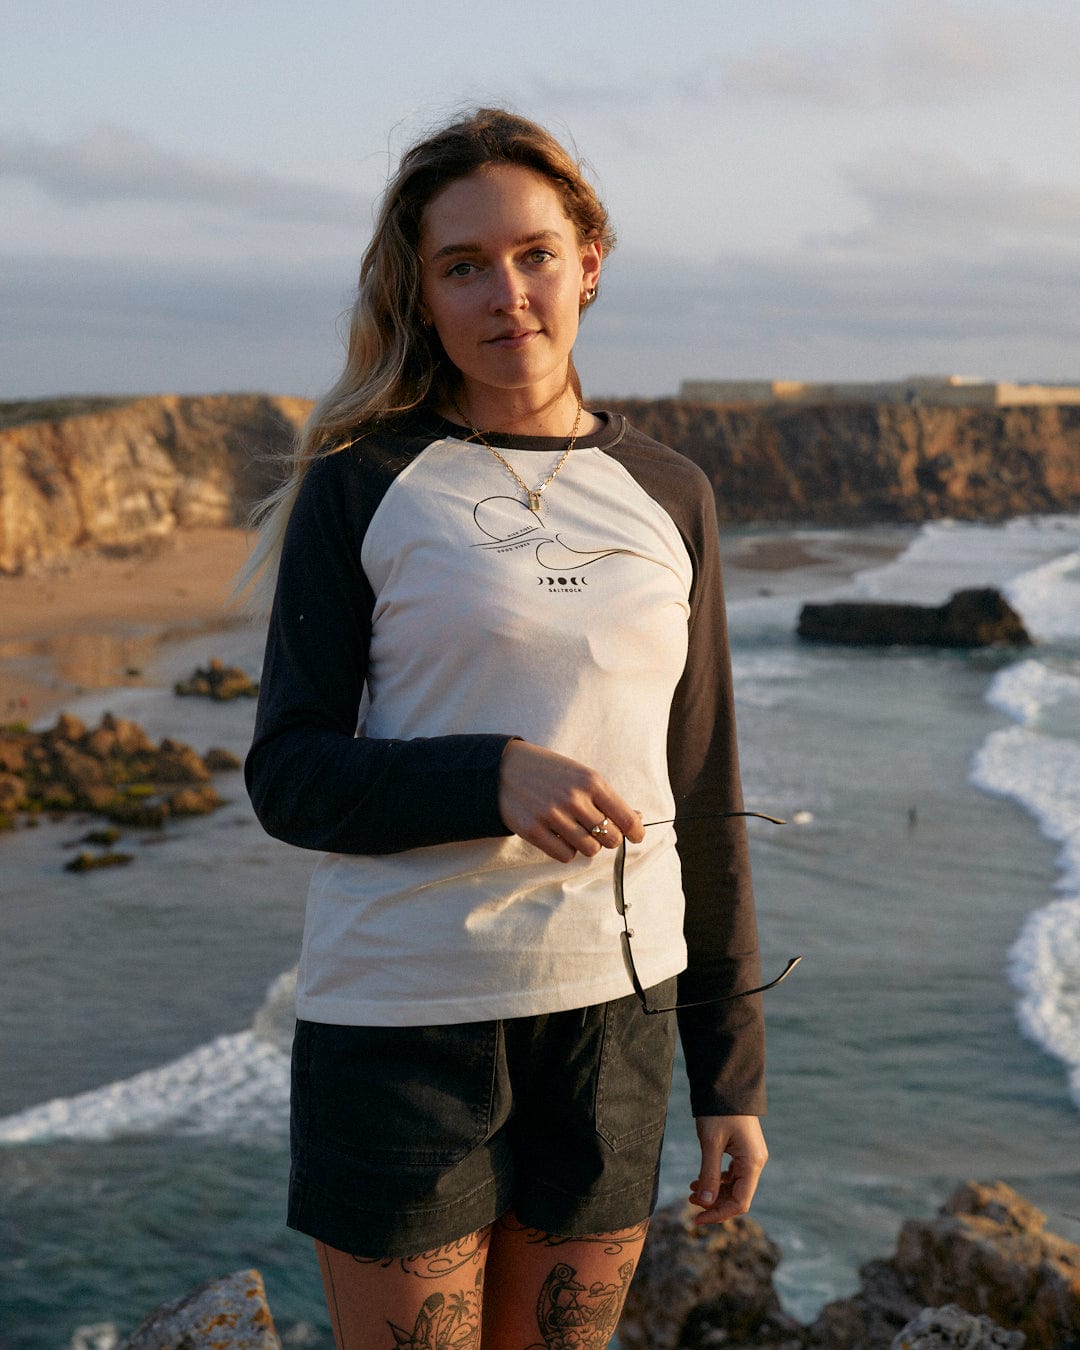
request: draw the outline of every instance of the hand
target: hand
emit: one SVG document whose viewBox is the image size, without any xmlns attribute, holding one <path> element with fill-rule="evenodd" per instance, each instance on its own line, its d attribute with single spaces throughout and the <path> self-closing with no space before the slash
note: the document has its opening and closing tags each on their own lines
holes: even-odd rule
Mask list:
<svg viewBox="0 0 1080 1350">
<path fill-rule="evenodd" d="M 698 1178 L 691 1183 L 690 1203 L 701 1208 L 703 1212 L 695 1217 L 695 1223 L 702 1225 L 719 1223 L 749 1210 L 762 1171 L 768 1159 L 768 1153 L 758 1116 L 735 1115 L 698 1117 L 695 1122 L 701 1148 L 701 1168 Z M 730 1159 L 726 1169 L 722 1166 L 725 1153 Z"/>
<path fill-rule="evenodd" d="M 501 761 L 498 806 L 507 828 L 557 861 L 567 863 L 579 854 L 593 858 L 602 847 L 616 848 L 624 835 L 635 844 L 645 839 L 640 813 L 629 806 L 598 773 L 569 758 L 523 740 L 513 740 L 507 744 Z M 598 835 L 591 831 L 606 818 L 606 833 Z"/>
</svg>

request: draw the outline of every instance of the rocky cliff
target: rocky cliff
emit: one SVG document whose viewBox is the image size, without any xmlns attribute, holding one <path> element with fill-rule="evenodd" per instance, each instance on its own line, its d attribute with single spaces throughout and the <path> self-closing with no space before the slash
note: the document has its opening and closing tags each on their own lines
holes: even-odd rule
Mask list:
<svg viewBox="0 0 1080 1350">
<path fill-rule="evenodd" d="M 760 407 L 690 403 L 671 399 L 610 402 L 650 435 L 683 451 L 700 464 L 713 482 L 722 521 L 840 523 L 919 521 L 946 516 L 985 520 L 1080 507 L 1080 407 L 941 408 L 880 406 Z M 301 400 L 253 395 L 223 395 L 0 406 L 0 574 L 58 564 L 80 550 L 136 551 L 184 526 L 238 523 L 275 478 L 274 459 L 286 446 L 311 405 Z"/>
<path fill-rule="evenodd" d="M 1080 407 L 935 408 L 888 405 L 761 407 L 689 403 L 673 400 L 612 402 L 645 432 L 682 450 L 702 466 L 713 482 L 722 521 L 793 521 L 823 523 L 916 522 L 937 518 L 999 520 L 1022 514 L 1076 509 L 1080 502 Z"/>
<path fill-rule="evenodd" d="M 72 412 L 64 402 L 0 406 L 0 573 L 19 573 L 29 568 L 54 566 L 85 549 L 122 553 L 142 550 L 179 528 L 240 523 L 252 503 L 275 481 L 274 457 L 286 448 L 311 405 L 302 400 L 254 395 L 225 395 L 201 397 L 164 396 L 121 402 L 110 400 L 77 404 Z"/>
</svg>

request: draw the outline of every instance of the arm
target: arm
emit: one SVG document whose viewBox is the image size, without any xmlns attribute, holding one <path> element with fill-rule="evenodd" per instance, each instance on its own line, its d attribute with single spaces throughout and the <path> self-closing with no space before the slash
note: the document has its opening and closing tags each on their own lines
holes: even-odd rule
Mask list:
<svg viewBox="0 0 1080 1350">
<path fill-rule="evenodd" d="M 387 853 L 430 844 L 508 834 L 498 807 L 500 760 L 509 735 L 463 735 L 411 740 L 374 740 L 354 735 L 367 672 L 373 596 L 359 557 L 365 529 L 394 473 L 380 468 L 377 455 L 343 451 L 316 462 L 308 471 L 288 525 L 268 633 L 254 740 L 245 765 L 245 778 L 258 818 L 270 834 L 302 847 L 350 853 Z"/>
<path fill-rule="evenodd" d="M 708 481 L 698 474 L 699 488 L 680 523 L 694 563 L 687 664 L 673 701 L 669 739 L 669 761 L 677 812 L 688 820 L 677 832 L 686 901 L 684 928 L 688 947 L 688 965 L 679 982 L 679 999 L 682 1003 L 734 993 L 761 983 L 746 829 L 741 819 L 691 821 L 690 817 L 743 809 L 737 751 L 730 657 L 714 501 Z M 764 1112 L 764 1033 L 761 995 L 679 1011 L 679 1025 L 691 1088 L 692 1109 L 696 1117 L 756 1116 Z"/>
</svg>

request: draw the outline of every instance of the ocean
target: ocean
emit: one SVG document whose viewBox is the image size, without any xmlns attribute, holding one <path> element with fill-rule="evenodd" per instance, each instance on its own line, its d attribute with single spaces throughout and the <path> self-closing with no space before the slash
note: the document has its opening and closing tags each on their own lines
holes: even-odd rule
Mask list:
<svg viewBox="0 0 1080 1350">
<path fill-rule="evenodd" d="M 1080 1185 L 1076 1165 L 1080 1110 L 1080 515 L 985 526 L 941 522 L 911 530 L 724 531 L 743 770 L 748 806 L 787 818 L 783 827 L 752 823 L 752 843 L 766 971 L 799 954 L 805 961 L 768 999 L 771 1155 L 753 1212 L 784 1252 L 776 1280 L 786 1307 L 802 1320 L 855 1288 L 860 1263 L 890 1253 L 903 1218 L 931 1215 L 961 1180 L 1003 1178 L 1047 1212 L 1051 1228 L 1080 1241 Z M 105 1350 L 156 1305 L 215 1275 L 258 1266 L 286 1345 L 331 1346 L 310 1244 L 283 1226 L 291 981 L 312 857 L 263 836 L 236 775 L 217 778 L 226 808 L 153 837 L 128 836 L 132 865 L 73 877 L 61 865 L 87 825 L 67 819 L 1 837 L 0 932 L 5 968 L 0 995 L 0 1350 Z M 1005 590 L 1038 642 L 1028 651 L 859 650 L 801 644 L 793 633 L 802 601 L 857 596 L 937 603 L 962 586 L 993 584 Z M 160 686 L 99 691 L 67 706 L 91 722 L 107 709 L 196 746 L 246 749 L 254 708 L 173 697 L 170 681 L 214 655 L 258 673 L 261 640 L 241 627 L 162 648 L 147 671 Z M 662 1203 L 682 1197 L 697 1166 L 684 1082 L 677 1076 L 662 1175 Z"/>
</svg>

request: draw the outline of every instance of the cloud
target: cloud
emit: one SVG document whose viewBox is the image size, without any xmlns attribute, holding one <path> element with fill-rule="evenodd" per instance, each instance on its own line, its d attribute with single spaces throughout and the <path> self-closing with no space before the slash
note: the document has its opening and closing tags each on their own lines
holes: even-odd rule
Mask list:
<svg viewBox="0 0 1080 1350">
<path fill-rule="evenodd" d="M 144 201 L 225 208 L 280 220 L 303 220 L 355 226 L 361 215 L 363 203 L 361 197 L 331 188 L 242 169 L 224 162 L 170 151 L 131 131 L 111 125 L 100 125 L 86 136 L 66 141 L 50 141 L 25 132 L 0 135 L 0 177 L 23 179 L 55 199 L 70 204 Z"/>
<path fill-rule="evenodd" d="M 723 88 L 744 99 L 780 100 L 835 109 L 867 108 L 884 104 L 919 106 L 946 104 L 1000 85 L 1017 69 L 1021 52 L 1015 39 L 991 13 L 934 0 L 920 0 L 897 8 L 887 24 L 863 37 L 812 50 L 775 44 L 725 62 Z"/>
<path fill-rule="evenodd" d="M 863 246 L 892 247 L 902 244 L 939 251 L 948 244 L 970 252 L 1010 243 L 1048 244 L 1053 242 L 1075 256 L 1080 238 L 1080 184 L 1054 184 L 1023 181 L 1009 168 L 980 169 L 946 153 L 898 151 L 847 169 L 843 176 L 870 213 L 870 225 L 834 242 Z"/>
</svg>

